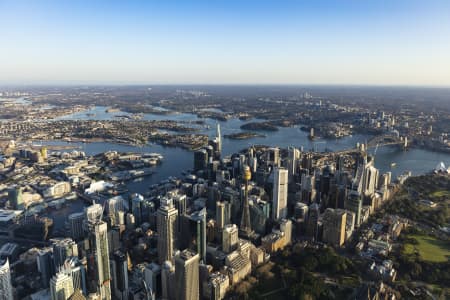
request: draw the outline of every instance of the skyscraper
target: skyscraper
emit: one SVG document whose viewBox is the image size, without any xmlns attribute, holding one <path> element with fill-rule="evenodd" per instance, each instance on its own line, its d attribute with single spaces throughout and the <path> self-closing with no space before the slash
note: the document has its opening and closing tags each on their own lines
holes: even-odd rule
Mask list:
<svg viewBox="0 0 450 300">
<path fill-rule="evenodd" d="M 237 248 L 239 240 L 238 235 L 238 229 L 236 225 L 234 224 L 229 224 L 224 227 L 224 229 L 222 233 L 222 248 L 225 253 L 229 253 L 233 251 Z"/>
<path fill-rule="evenodd" d="M 13 299 L 13 289 L 11 281 L 11 277 L 9 264 L 9 260 L 7 259 L 0 259 L 0 300 L 9 300 Z"/>
<path fill-rule="evenodd" d="M 325 211 L 323 218 L 323 241 L 331 244 L 335 246 L 341 246 L 344 244 L 345 240 L 346 214 L 345 210 L 340 209 L 336 209 L 328 208 Z"/>
<path fill-rule="evenodd" d="M 222 143 L 221 132 L 220 125 L 221 124 L 217 123 L 216 132 L 217 151 L 220 153 L 222 152 Z"/>
<path fill-rule="evenodd" d="M 55 275 L 54 275 L 50 281 L 50 288 L 51 300 L 67 300 L 74 292 L 73 283 L 71 278 L 67 275 L 62 272 L 59 272 Z"/>
<path fill-rule="evenodd" d="M 158 242 L 157 244 L 159 261 L 161 264 L 166 261 L 172 261 L 177 241 L 177 234 L 176 236 L 177 229 L 178 213 L 177 209 L 173 207 L 172 199 L 165 197 L 161 199 L 161 204 L 157 212 L 157 220 Z"/>
<path fill-rule="evenodd" d="M 144 200 L 144 197 L 141 195 L 136 193 L 131 196 L 132 210 L 132 214 L 134 215 L 135 219 L 135 223 L 139 226 L 142 222 L 142 204 Z"/>
<path fill-rule="evenodd" d="M 41 279 L 44 287 L 49 287 L 50 280 L 52 276 L 53 276 L 55 272 L 53 271 L 55 270 L 54 263 L 52 256 L 52 248 L 48 247 L 49 248 L 40 249 L 36 258 L 37 260 L 37 266 L 39 271 L 41 275 Z"/>
<path fill-rule="evenodd" d="M 71 239 L 69 238 L 65 238 L 63 239 L 56 239 L 52 240 L 53 244 L 53 253 L 54 263 L 56 271 L 58 271 L 60 267 L 64 265 L 66 258 L 73 256 L 78 256 L 78 248 L 77 244 Z"/>
<path fill-rule="evenodd" d="M 201 149 L 194 152 L 194 171 L 197 171 L 206 169 L 208 162 L 208 154 L 206 150 L 205 149 Z"/>
<path fill-rule="evenodd" d="M 355 227 L 359 227 L 361 219 L 362 201 L 362 197 L 360 193 L 356 191 L 351 191 L 347 198 L 345 202 L 345 209 L 346 209 L 354 213 L 355 213 L 355 219 L 356 217 L 355 223 Z"/>
<path fill-rule="evenodd" d="M 287 217 L 287 206 L 288 184 L 288 171 L 283 168 L 275 168 L 273 172 L 274 172 L 273 198 L 273 206 L 272 217 L 275 221 Z"/>
<path fill-rule="evenodd" d="M 72 280 L 73 287 L 74 291 L 80 290 L 85 296 L 87 294 L 86 277 L 86 272 L 85 267 L 80 260 L 76 257 L 70 257 L 64 262 L 64 266 L 61 270 L 64 274 L 68 275 Z"/>
<path fill-rule="evenodd" d="M 120 251 L 116 251 L 113 255 L 111 262 L 112 271 L 113 277 L 112 275 L 113 288 L 115 299 L 122 300 L 128 299 L 128 269 L 127 258 L 125 254 Z"/>
<path fill-rule="evenodd" d="M 22 193 L 22 187 L 15 187 L 8 192 L 8 198 L 9 202 L 13 209 L 18 210 L 22 210 L 25 208 Z"/>
<path fill-rule="evenodd" d="M 85 223 L 89 236 L 89 250 L 87 254 L 88 262 L 88 273 L 89 281 L 88 288 L 89 292 L 96 292 L 100 294 L 100 299 L 105 300 L 111 299 L 111 290 L 110 283 L 111 277 L 109 261 L 108 236 L 108 225 L 102 220 L 103 212 L 103 207 L 99 204 L 95 203 L 85 209 L 86 215 Z"/>
<path fill-rule="evenodd" d="M 216 203 L 216 217 L 217 225 L 219 229 L 223 229 L 226 225 L 230 223 L 231 206 L 229 202 L 227 201 L 219 201 L 217 202 Z"/>
<path fill-rule="evenodd" d="M 78 213 L 73 213 L 69 215 L 68 219 L 69 223 L 70 237 L 76 241 L 83 238 L 84 236 L 84 230 L 83 225 L 85 214 L 81 212 L 76 212 Z"/>
<path fill-rule="evenodd" d="M 176 300 L 195 300 L 200 299 L 199 290 L 199 262 L 200 258 L 198 254 L 187 249 L 179 254 L 175 259 L 176 298 Z"/>
<path fill-rule="evenodd" d="M 203 208 L 202 210 L 195 212 L 191 215 L 189 219 L 190 229 L 190 234 L 193 234 L 195 237 L 195 243 L 194 241 L 195 248 L 194 250 L 200 255 L 200 259 L 205 262 L 206 256 L 206 208 Z"/>
<path fill-rule="evenodd" d="M 95 221 L 89 223 L 89 244 L 90 242 L 88 257 L 88 264 L 90 281 L 91 285 L 90 290 L 94 290 L 99 293 L 102 300 L 107 300 L 111 299 L 110 278 L 111 280 L 109 257 L 107 225 L 104 221 L 99 220 Z"/>
</svg>

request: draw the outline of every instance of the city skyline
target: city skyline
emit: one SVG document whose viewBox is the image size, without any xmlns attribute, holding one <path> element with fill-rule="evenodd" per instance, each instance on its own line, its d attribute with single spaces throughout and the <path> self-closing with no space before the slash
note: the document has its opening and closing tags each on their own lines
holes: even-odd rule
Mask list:
<svg viewBox="0 0 450 300">
<path fill-rule="evenodd" d="M 125 3 L 104 1 L 67 3 L 52 1 L 1 1 L 0 8 L 5 13 L 0 22 L 0 32 L 4 41 L 0 50 L 0 84 L 266 84 L 365 85 L 450 86 L 450 42 L 446 38 L 450 32 L 450 4 L 444 1 L 356 1 L 345 1 L 320 0 L 308 3 L 264 1 L 240 3 L 236 1 L 214 2 L 199 1 L 194 4 L 181 1 L 147 2 L 129 1 Z"/>
</svg>

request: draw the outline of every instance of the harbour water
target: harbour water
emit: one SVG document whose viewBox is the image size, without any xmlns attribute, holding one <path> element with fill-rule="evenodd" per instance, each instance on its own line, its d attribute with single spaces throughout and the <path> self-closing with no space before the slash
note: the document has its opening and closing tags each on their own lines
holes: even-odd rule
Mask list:
<svg viewBox="0 0 450 300">
<path fill-rule="evenodd" d="M 140 147 L 128 145 L 101 142 L 85 143 L 72 143 L 60 141 L 43 141 L 42 144 L 72 146 L 77 147 L 88 155 L 93 155 L 107 151 L 132 152 L 142 153 L 157 152 L 164 156 L 162 163 L 153 167 L 155 174 L 127 182 L 127 186 L 130 192 L 144 193 L 148 190 L 149 186 L 166 179 L 170 176 L 181 176 L 182 171 L 193 168 L 193 153 L 180 148 L 166 147 L 155 144 L 150 144 Z M 363 143 L 370 139 L 370 135 L 355 135 L 335 140 L 322 140 L 310 141 L 307 136 L 307 132 L 302 131 L 297 127 L 283 127 L 276 131 L 263 132 L 266 137 L 259 137 L 246 140 L 234 140 L 223 138 L 223 155 L 229 155 L 239 151 L 249 146 L 259 144 L 282 147 L 294 146 L 306 150 L 314 149 L 321 152 L 327 149 L 334 151 L 347 149 L 355 147 L 356 143 Z M 375 159 L 376 166 L 382 172 L 391 171 L 394 178 L 406 171 L 411 171 L 414 176 L 426 173 L 434 169 L 439 162 L 443 161 L 446 165 L 450 164 L 450 154 L 434 152 L 421 149 L 411 149 L 404 151 L 396 147 L 380 147 L 377 151 Z M 208 119 L 202 119 L 207 126 L 200 126 L 199 132 L 207 134 L 211 137 L 215 137 L 215 130 L 217 122 L 221 125 L 222 134 L 227 134 L 240 132 L 240 126 L 249 121 L 242 121 L 238 119 L 232 119 L 225 122 Z M 63 117 L 66 119 L 98 119 L 107 120 L 112 118 L 116 115 L 123 115 L 123 112 L 106 113 L 106 107 L 96 107 L 90 110 Z M 54 219 L 55 229 L 60 228 L 69 214 L 73 212 L 81 211 L 84 205 L 82 201 L 78 200 L 57 211 L 52 211 L 49 216 Z M 200 120 L 195 114 L 179 114 L 161 115 L 145 114 L 142 119 L 151 120 L 158 120 L 195 121 Z M 395 167 L 391 167 L 392 163 L 396 163 Z"/>
<path fill-rule="evenodd" d="M 371 139 L 371 135 L 358 134 L 338 139 L 319 139 L 312 141 L 307 137 L 308 133 L 301 130 L 297 127 L 279 127 L 279 131 L 271 131 L 261 132 L 266 136 L 242 140 L 235 140 L 222 138 L 223 150 L 223 155 L 229 155 L 237 152 L 252 145 L 261 145 L 276 146 L 284 148 L 291 146 L 302 148 L 306 151 L 310 150 L 323 151 L 327 150 L 336 151 L 353 148 L 358 143 L 363 143 Z M 140 147 L 108 143 L 92 143 L 78 144 L 55 141 L 47 143 L 59 145 L 75 145 L 81 147 L 87 154 L 91 155 L 111 150 L 137 152 L 157 152 L 162 154 L 165 158 L 162 164 L 154 168 L 156 172 L 149 181 L 142 182 L 139 184 L 150 184 L 161 181 L 169 176 L 178 176 L 182 170 L 193 168 L 193 156 L 192 152 L 177 148 L 167 147 L 152 144 Z M 412 148 L 407 151 L 400 150 L 396 147 L 380 147 L 376 154 L 376 165 L 382 172 L 391 171 L 395 177 L 406 171 L 410 171 L 416 176 L 430 171 L 442 160 L 446 165 L 450 164 L 450 154 L 435 152 L 428 150 Z M 216 133 L 216 124 L 220 123 L 222 135 L 236 133 L 241 131 L 240 126 L 248 122 L 237 119 L 231 119 L 227 121 L 219 121 L 211 119 L 199 119 L 196 114 L 182 113 L 175 113 L 166 115 L 144 114 L 142 120 L 169 120 L 189 122 L 204 121 L 204 125 L 191 125 L 198 127 L 200 133 L 207 134 L 211 139 Z M 121 112 L 106 113 L 106 107 L 97 106 L 87 111 L 77 113 L 63 117 L 65 119 L 84 119 L 109 120 L 114 118 L 114 116 L 128 114 Z M 396 163 L 395 169 L 391 167 L 391 163 Z M 257 122 L 263 120 L 253 119 L 252 121 Z M 375 151 L 371 148 L 370 152 Z"/>
</svg>

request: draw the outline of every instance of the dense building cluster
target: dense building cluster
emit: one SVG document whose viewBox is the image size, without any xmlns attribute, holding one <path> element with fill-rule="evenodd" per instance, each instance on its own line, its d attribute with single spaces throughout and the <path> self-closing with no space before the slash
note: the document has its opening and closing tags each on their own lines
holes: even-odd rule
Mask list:
<svg viewBox="0 0 450 300">
<path fill-rule="evenodd" d="M 61 153 L 48 153 L 44 147 L 37 152 L 14 151 L 4 157 L 13 159 L 16 171 L 22 165 L 21 171 L 7 177 L 22 176 L 21 184 L 2 184 L 5 206 L 0 215 L 0 226 L 15 239 L 3 247 L 0 284 L 9 292 L 30 299 L 223 299 L 230 288 L 245 279 L 255 268 L 269 260 L 271 255 L 296 241 L 306 241 L 341 247 L 381 204 L 390 198 L 396 187 L 391 181 L 391 173 L 379 174 L 374 158 L 363 152 L 339 157 L 324 165 L 317 165 L 313 154 L 291 147 L 285 149 L 262 147 L 252 147 L 230 156 L 221 156 L 222 138 L 218 125 L 217 137 L 193 153 L 193 170 L 188 171 L 182 179 L 173 177 L 150 188 L 149 193 L 142 194 L 131 193 L 127 196 L 121 193 L 117 183 L 93 179 L 101 173 L 115 174 L 119 170 L 140 168 L 151 162 L 155 155 L 120 154 L 115 152 L 108 152 L 96 157 L 87 157 L 83 152 Z M 31 237 L 20 233 L 32 221 L 33 226 L 46 216 L 41 213 L 51 204 L 55 206 L 70 198 L 80 198 L 89 203 L 84 210 L 67 215 L 65 232 L 60 232 L 61 237 L 43 241 L 19 255 L 12 250 L 21 237 Z M 376 276 L 395 279 L 395 271 L 387 260 L 380 264 L 371 266 L 371 272 Z M 384 250 L 386 243 L 380 239 L 371 238 L 361 247 L 360 251 Z M 11 280 L 8 264 L 12 262 L 30 271 Z"/>
</svg>

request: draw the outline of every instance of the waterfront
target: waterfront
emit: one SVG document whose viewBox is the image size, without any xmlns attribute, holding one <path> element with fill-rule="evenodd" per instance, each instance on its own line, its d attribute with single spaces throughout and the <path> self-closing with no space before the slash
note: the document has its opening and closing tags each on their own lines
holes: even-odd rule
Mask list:
<svg viewBox="0 0 450 300">
<path fill-rule="evenodd" d="M 265 137 L 258 137 L 242 140 L 222 139 L 223 155 L 229 155 L 237 152 L 252 145 L 264 145 L 285 148 L 292 146 L 308 151 L 312 150 L 319 151 L 336 151 L 353 148 L 358 143 L 363 143 L 371 139 L 371 135 L 357 134 L 339 139 L 319 139 L 312 141 L 307 137 L 308 133 L 301 130 L 297 127 L 279 127 L 279 131 L 263 131 Z M 46 143 L 54 145 L 70 145 L 81 147 L 88 155 L 92 155 L 111 150 L 127 152 L 159 152 L 165 157 L 163 164 L 155 167 L 156 174 L 141 181 L 138 185 L 152 184 L 165 179 L 169 176 L 178 176 L 184 170 L 192 168 L 193 160 L 192 152 L 181 149 L 151 144 L 140 147 L 109 143 L 68 143 L 56 141 Z M 378 148 L 376 155 L 376 166 L 382 172 L 391 171 L 394 177 L 399 175 L 406 171 L 411 171 L 413 175 L 419 175 L 431 171 L 442 160 L 446 165 L 450 164 L 450 154 L 415 148 L 404 151 L 394 147 L 387 146 Z M 206 126 L 192 125 L 198 127 L 200 133 L 206 134 L 212 139 L 216 133 L 216 124 L 220 123 L 222 135 L 241 132 L 240 126 L 248 122 L 236 118 L 225 121 L 198 118 L 196 114 L 180 113 L 175 113 L 166 115 L 144 114 L 143 120 L 167 120 L 189 122 L 203 120 Z M 127 114 L 122 112 L 106 113 L 107 107 L 97 106 L 87 111 L 65 116 L 64 119 L 107 120 L 118 114 Z M 391 168 L 391 163 L 396 163 L 395 168 Z M 369 153 L 373 154 L 374 149 L 370 149 Z M 264 120 L 252 119 L 257 122 Z"/>
</svg>

